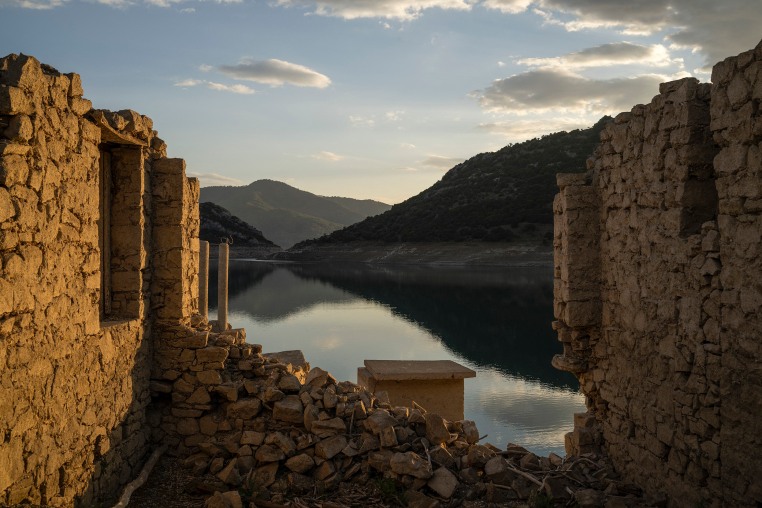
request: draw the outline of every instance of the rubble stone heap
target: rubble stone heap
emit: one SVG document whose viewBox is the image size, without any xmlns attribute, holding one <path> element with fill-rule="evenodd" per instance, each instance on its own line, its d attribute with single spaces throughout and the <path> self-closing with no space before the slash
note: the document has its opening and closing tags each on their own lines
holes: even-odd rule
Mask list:
<svg viewBox="0 0 762 508">
<path fill-rule="evenodd" d="M 184 463 L 197 477 L 212 474 L 217 478 L 219 493 L 210 499 L 207 506 L 237 506 L 243 492 L 243 501 L 272 500 L 282 502 L 288 497 L 335 491 L 345 482 L 366 484 L 374 478 L 389 482 L 409 506 L 457 505 L 465 499 L 496 503 L 520 502 L 540 496 L 559 503 L 575 500 L 583 506 L 603 506 L 604 500 L 620 497 L 629 507 L 643 504 L 637 489 L 618 480 L 612 469 L 591 460 L 565 460 L 556 455 L 541 458 L 514 444 L 504 450 L 482 443 L 475 423 L 469 420 L 449 422 L 423 408 L 392 407 L 381 392 L 379 398 L 362 387 L 347 381 L 338 382 L 331 374 L 319 368 L 281 363 L 274 357 L 263 356 L 261 346 L 246 343 L 243 329 L 214 333 L 209 324 L 197 316 L 193 333 L 165 337 L 157 354 L 162 377 L 151 382 L 156 401 L 163 400 L 158 439 L 180 453 Z"/>
</svg>

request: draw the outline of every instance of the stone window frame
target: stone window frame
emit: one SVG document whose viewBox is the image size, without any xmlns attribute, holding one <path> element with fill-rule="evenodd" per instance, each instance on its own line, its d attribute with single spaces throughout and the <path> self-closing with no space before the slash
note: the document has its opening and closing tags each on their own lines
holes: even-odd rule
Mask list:
<svg viewBox="0 0 762 508">
<path fill-rule="evenodd" d="M 139 319 L 144 311 L 144 293 L 143 272 L 145 261 L 144 244 L 146 223 L 143 204 L 144 182 L 144 148 L 139 144 L 112 137 L 99 145 L 99 247 L 101 251 L 101 282 L 99 312 L 101 324 L 106 325 L 126 320 Z"/>
<path fill-rule="evenodd" d="M 99 150 L 99 173 L 98 177 L 99 187 L 98 245 L 100 252 L 100 284 L 99 315 L 101 321 L 105 321 L 112 317 L 111 254 L 111 221 L 112 199 L 111 166 L 111 153 L 105 145 L 100 145 Z"/>
</svg>

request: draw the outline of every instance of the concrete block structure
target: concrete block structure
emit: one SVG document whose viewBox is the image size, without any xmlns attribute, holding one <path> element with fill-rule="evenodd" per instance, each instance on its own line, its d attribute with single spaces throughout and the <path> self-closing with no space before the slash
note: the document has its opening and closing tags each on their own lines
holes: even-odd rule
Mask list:
<svg viewBox="0 0 762 508">
<path fill-rule="evenodd" d="M 358 384 L 365 387 L 372 393 L 386 392 L 392 405 L 412 407 L 416 404 L 451 421 L 463 420 L 464 416 L 464 379 L 477 376 L 474 371 L 450 360 L 365 360 L 364 367 L 358 368 Z"/>
</svg>

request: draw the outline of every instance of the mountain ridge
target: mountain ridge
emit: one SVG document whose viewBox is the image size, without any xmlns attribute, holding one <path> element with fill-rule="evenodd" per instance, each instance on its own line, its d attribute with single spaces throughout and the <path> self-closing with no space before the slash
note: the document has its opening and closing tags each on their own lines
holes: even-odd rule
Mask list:
<svg viewBox="0 0 762 508">
<path fill-rule="evenodd" d="M 248 257 L 266 257 L 282 249 L 268 239 L 257 229 L 248 223 L 233 215 L 226 209 L 212 202 L 199 203 L 200 228 L 199 239 L 214 245 L 219 243 L 223 238 L 232 241 L 232 248 L 238 253 L 244 254 Z M 210 253 L 213 257 L 217 256 L 214 248 Z"/>
<path fill-rule="evenodd" d="M 291 186 L 285 183 L 269 179 L 261 179 L 244 186 L 213 186 L 201 188 L 200 202 L 213 202 L 227 209 L 234 215 L 261 230 L 263 234 L 277 244 L 287 248 L 300 241 L 320 236 L 342 228 L 389 209 L 390 205 L 369 199 L 361 200 L 334 196 L 330 197 L 317 195 Z"/>
<path fill-rule="evenodd" d="M 294 251 L 306 252 L 311 246 L 362 242 L 403 243 L 410 242 L 511 242 L 537 236 L 538 225 L 553 224 L 552 201 L 557 191 L 555 175 L 560 172 L 581 172 L 586 170 L 585 162 L 599 142 L 600 131 L 612 118 L 605 116 L 590 128 L 556 132 L 519 143 L 509 145 L 495 152 L 480 153 L 453 167 L 437 182 L 429 188 L 401 203 L 393 205 L 389 210 L 319 238 L 301 242 L 293 247 Z M 539 241 L 550 244 L 552 233 L 545 232 Z"/>
</svg>

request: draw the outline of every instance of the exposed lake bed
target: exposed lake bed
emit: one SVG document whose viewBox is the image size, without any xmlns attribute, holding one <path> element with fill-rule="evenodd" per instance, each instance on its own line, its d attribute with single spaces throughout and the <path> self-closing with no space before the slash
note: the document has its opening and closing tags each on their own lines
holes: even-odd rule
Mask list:
<svg viewBox="0 0 762 508">
<path fill-rule="evenodd" d="M 265 351 L 301 349 L 311 364 L 330 371 L 337 379 L 356 381 L 358 369 L 366 359 L 419 360 L 450 359 L 476 371 L 478 376 L 465 382 L 465 415 L 475 421 L 484 440 L 502 448 L 509 442 L 519 443 L 538 454 L 564 453 L 563 437 L 572 427 L 572 414 L 586 410 L 575 378 L 552 368 L 550 360 L 560 347 L 550 326 L 552 319 L 552 275 L 548 267 L 484 268 L 275 263 L 234 260 L 230 264 L 230 323 L 246 329 L 249 342 L 261 344 Z M 212 264 L 210 285 L 214 288 L 215 265 Z"/>
</svg>

